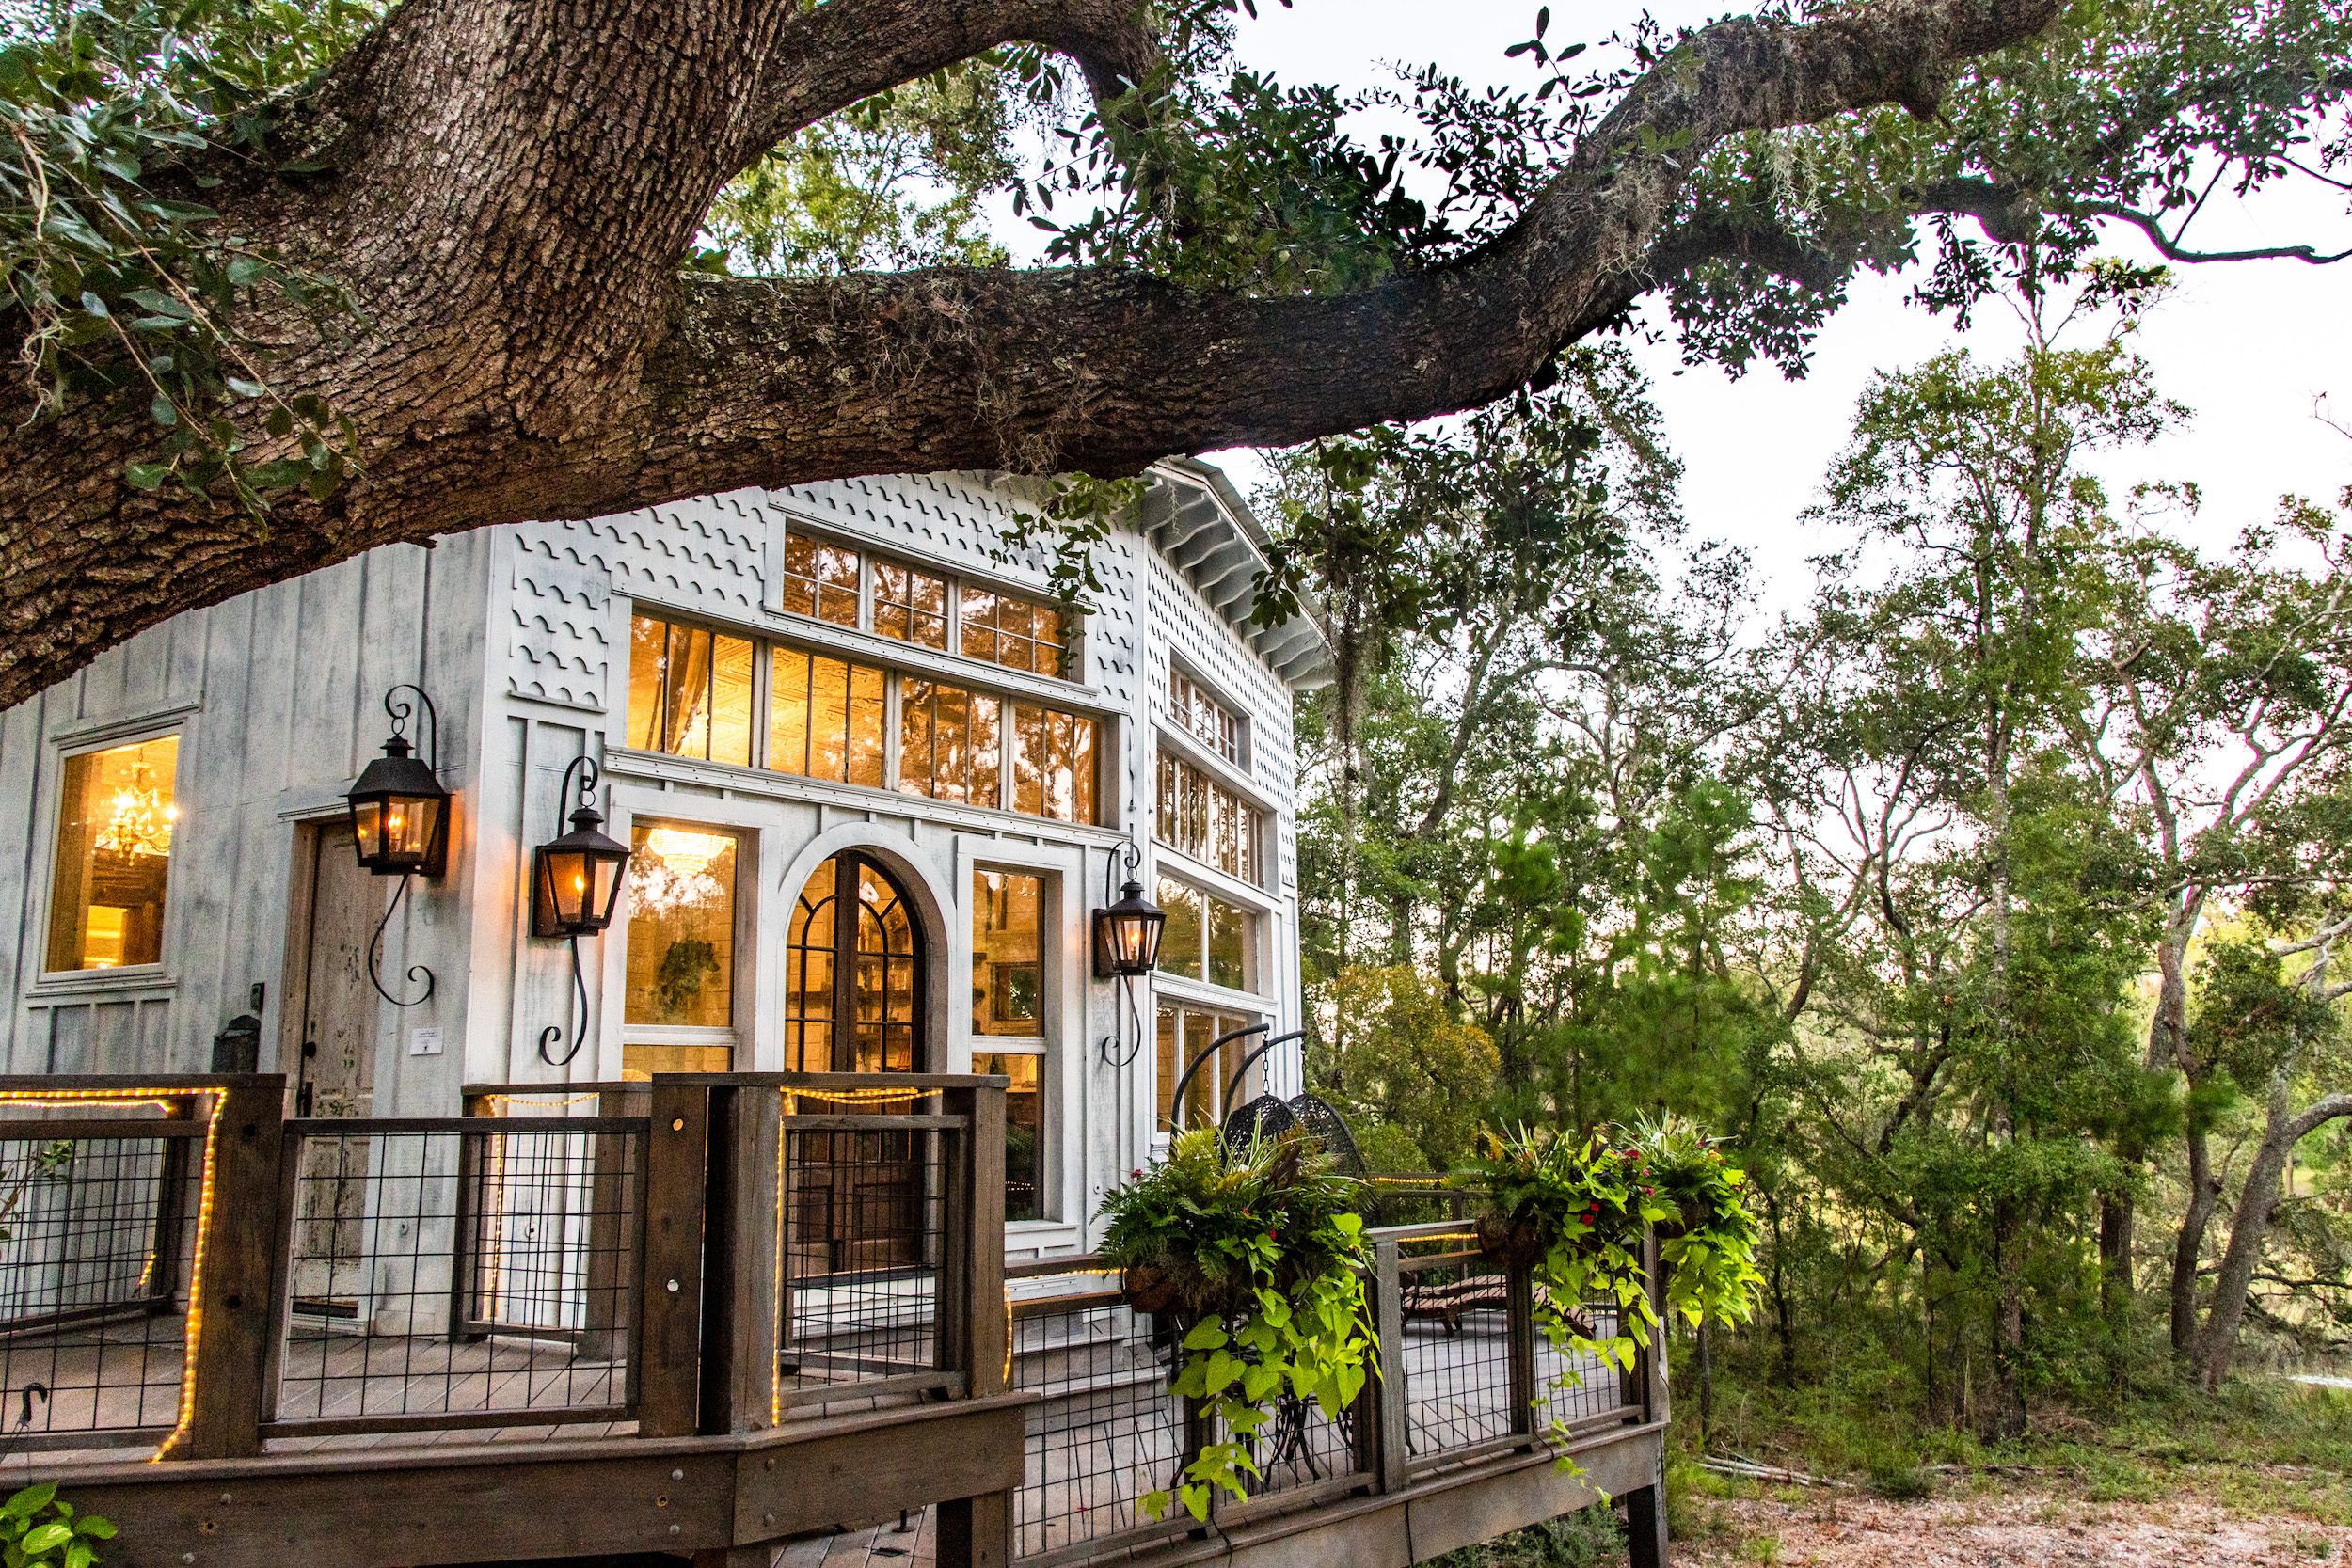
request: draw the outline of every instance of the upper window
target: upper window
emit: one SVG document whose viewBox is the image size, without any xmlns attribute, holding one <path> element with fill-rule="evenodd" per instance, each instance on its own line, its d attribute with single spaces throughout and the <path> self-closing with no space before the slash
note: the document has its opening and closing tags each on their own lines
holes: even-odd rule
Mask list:
<svg viewBox="0 0 2352 1568">
<path fill-rule="evenodd" d="M 624 1024 L 675 1029 L 727 1030 L 735 1026 L 733 984 L 737 889 L 737 840 L 733 834 L 693 825 L 640 821 L 633 826 L 628 884 Z M 732 1064 L 732 1048 L 722 1038 L 697 1041 L 692 1037 L 624 1045 L 624 1073 L 631 1077 L 660 1071 L 726 1071 Z"/>
<path fill-rule="evenodd" d="M 1065 674 L 1069 641 L 1064 611 L 1051 605 L 1007 593 L 965 586 L 961 594 L 961 647 L 965 656 L 1012 668 L 1057 677 Z"/>
<path fill-rule="evenodd" d="M 943 651 L 947 650 L 947 581 L 943 578 L 890 561 L 875 562 L 874 631 L 882 635 Z"/>
<path fill-rule="evenodd" d="M 1242 753 L 1241 719 L 1182 672 L 1170 666 L 1169 711 L 1174 723 L 1229 762 L 1240 766 Z"/>
<path fill-rule="evenodd" d="M 1261 814 L 1200 768 L 1163 751 L 1158 760 L 1155 835 L 1159 841 L 1194 859 L 1252 883 L 1261 882 Z"/>
<path fill-rule="evenodd" d="M 1042 878 L 1017 872 L 976 869 L 973 885 L 973 1034 L 1042 1044 Z"/>
<path fill-rule="evenodd" d="M 877 635 L 1021 671 L 1061 678 L 1075 678 L 1071 617 L 1062 608 L 1038 598 L 959 579 L 906 562 L 796 532 L 787 537 L 783 578 L 783 610 L 846 626 L 866 626 Z M 870 621 L 861 616 L 861 592 L 870 579 Z"/>
<path fill-rule="evenodd" d="M 742 766 L 752 763 L 753 644 L 750 640 L 640 613 L 632 618 L 627 742 L 637 749 Z"/>
<path fill-rule="evenodd" d="M 178 814 L 173 796 L 179 736 L 168 736 L 67 757 L 63 769 L 46 966 L 49 971 L 78 971 L 160 962 L 167 881 Z"/>
<path fill-rule="evenodd" d="M 798 534 L 787 536 L 785 554 L 784 610 L 850 627 L 858 625 L 862 552 Z"/>
<path fill-rule="evenodd" d="M 1238 990 L 1255 990 L 1258 983 L 1258 914 L 1189 884 L 1162 876 L 1158 880 L 1157 900 L 1166 913 L 1158 967 L 1169 973 Z"/>
</svg>

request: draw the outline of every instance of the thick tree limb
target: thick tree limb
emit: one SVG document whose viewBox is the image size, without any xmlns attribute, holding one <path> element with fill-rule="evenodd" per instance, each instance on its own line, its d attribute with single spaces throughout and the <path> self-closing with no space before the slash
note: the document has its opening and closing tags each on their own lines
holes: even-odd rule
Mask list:
<svg viewBox="0 0 2352 1568">
<path fill-rule="evenodd" d="M 285 392 L 320 391 L 359 424 L 362 472 L 325 503 L 283 502 L 265 529 L 241 515 L 125 489 L 120 469 L 153 439 L 139 410 L 97 405 L 0 439 L 0 705 L 21 700 L 158 620 L 384 544 L 513 520 L 596 515 L 740 485 L 958 467 L 1132 472 L 1163 454 L 1283 442 L 1483 404 L 1538 375 L 1560 347 L 1614 319 L 1658 276 L 1655 251 L 1692 162 L 1720 138 L 1891 101 L 1924 109 L 1964 59 L 2034 34 L 2056 17 L 2058 0 L 1881 0 L 1802 27 L 1735 20 L 1698 32 L 1632 88 L 1512 229 L 1463 260 L 1340 297 L 1267 299 L 1185 291 L 1141 275 L 1100 270 L 940 272 L 799 280 L 680 279 L 676 265 L 716 191 L 771 135 L 990 43 L 1027 37 L 1077 55 L 1101 92 L 1150 63 L 1116 0 L 986 0 L 944 8 L 902 0 L 840 0 L 810 9 L 771 0 L 407 0 L 290 120 L 290 136 L 329 174 L 239 169 L 218 203 L 236 230 L 267 238 L 348 284 L 366 315 L 349 340 L 295 331 L 272 372 Z"/>
</svg>

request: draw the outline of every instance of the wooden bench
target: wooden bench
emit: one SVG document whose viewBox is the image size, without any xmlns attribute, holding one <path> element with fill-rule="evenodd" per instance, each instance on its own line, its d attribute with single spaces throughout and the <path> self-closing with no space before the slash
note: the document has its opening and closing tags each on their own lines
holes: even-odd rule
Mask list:
<svg viewBox="0 0 2352 1568">
<path fill-rule="evenodd" d="M 1442 1323 L 1448 1336 L 1459 1335 L 1463 1315 L 1477 1310 L 1504 1311 L 1508 1305 L 1508 1286 L 1505 1275 L 1483 1272 L 1442 1283 L 1415 1283 L 1403 1286 L 1399 1298 L 1406 1322 L 1435 1320 Z M 1582 1310 L 1569 1313 L 1570 1324 L 1577 1333 L 1590 1338 L 1595 1325 Z M 1538 1300 L 1544 1297 L 1538 1286 Z"/>
</svg>

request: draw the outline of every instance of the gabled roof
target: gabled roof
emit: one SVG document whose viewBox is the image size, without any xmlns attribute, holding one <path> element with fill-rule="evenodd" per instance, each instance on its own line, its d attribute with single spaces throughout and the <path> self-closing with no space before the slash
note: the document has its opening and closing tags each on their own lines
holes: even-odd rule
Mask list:
<svg viewBox="0 0 2352 1568">
<path fill-rule="evenodd" d="M 1166 459 L 1152 469 L 1137 522 L 1145 537 L 1291 689 L 1303 691 L 1328 684 L 1333 677 L 1334 657 L 1319 603 L 1302 590 L 1302 610 L 1272 627 L 1253 621 L 1256 578 L 1267 567 L 1268 538 L 1261 523 L 1220 467 L 1192 457 Z"/>
</svg>

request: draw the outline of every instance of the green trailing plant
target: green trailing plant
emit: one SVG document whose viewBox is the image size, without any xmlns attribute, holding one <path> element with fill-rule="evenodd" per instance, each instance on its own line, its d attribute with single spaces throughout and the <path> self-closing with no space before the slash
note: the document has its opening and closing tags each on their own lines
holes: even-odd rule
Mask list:
<svg viewBox="0 0 2352 1568">
<path fill-rule="evenodd" d="M 1310 1401 L 1331 1418 L 1353 1402 L 1375 1369 L 1376 1342 L 1364 1291 L 1369 1251 L 1360 1216 L 1361 1184 L 1336 1174 L 1330 1160 L 1295 1133 L 1228 1148 L 1215 1129 L 1198 1129 L 1176 1137 L 1166 1160 L 1105 1198 L 1103 1258 L 1120 1271 L 1131 1304 L 1171 1321 L 1181 1338 L 1182 1356 L 1172 1391 L 1197 1402 L 1210 1435 L 1168 1488 L 1148 1493 L 1140 1504 L 1147 1517 L 1161 1518 L 1174 1501 L 1201 1520 L 1218 1489 L 1239 1499 L 1260 1471 L 1252 1449 L 1279 1400 Z"/>
<path fill-rule="evenodd" d="M 1472 1221 L 1483 1249 L 1496 1260 L 1533 1271 L 1536 1323 L 1565 1357 L 1559 1388 L 1580 1386 L 1579 1363 L 1589 1356 L 1629 1372 L 1660 1323 L 1643 1254 L 1645 1235 L 1656 1227 L 1666 1305 L 1691 1322 L 1742 1323 L 1752 1314 L 1761 1278 L 1754 1261 L 1760 1231 L 1744 1200 L 1744 1174 L 1724 1163 L 1719 1144 L 1688 1121 L 1672 1117 L 1594 1132 L 1581 1141 L 1545 1130 L 1481 1131 L 1478 1158 L 1454 1179 L 1486 1199 Z M 1581 1303 L 1613 1301 L 1613 1329 L 1605 1336 L 1578 1310 Z"/>
<path fill-rule="evenodd" d="M 93 1543 L 113 1539 L 116 1527 L 100 1515 L 78 1513 L 71 1504 L 57 1497 L 56 1482 L 44 1482 L 19 1490 L 0 1506 L 0 1568 L 91 1568 L 101 1560 Z"/>
</svg>

